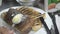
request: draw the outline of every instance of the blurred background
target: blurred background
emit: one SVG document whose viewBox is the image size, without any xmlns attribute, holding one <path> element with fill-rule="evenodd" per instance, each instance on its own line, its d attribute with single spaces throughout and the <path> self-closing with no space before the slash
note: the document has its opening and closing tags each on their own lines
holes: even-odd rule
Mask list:
<svg viewBox="0 0 60 34">
<path fill-rule="evenodd" d="M 31 1 L 33 0 L 28 1 L 26 0 L 27 2 L 19 0 L 0 0 L 0 12 L 3 8 L 4 9 L 15 6 L 30 6 L 37 7 L 43 9 L 44 9 L 44 0 L 35 0 Z M 28 3 L 28 4 L 27 5 L 27 3 Z"/>
</svg>

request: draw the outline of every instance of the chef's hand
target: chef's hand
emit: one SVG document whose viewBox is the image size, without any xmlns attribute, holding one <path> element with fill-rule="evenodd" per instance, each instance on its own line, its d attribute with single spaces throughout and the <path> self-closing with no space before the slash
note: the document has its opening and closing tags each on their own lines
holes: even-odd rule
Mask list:
<svg viewBox="0 0 60 34">
<path fill-rule="evenodd" d="M 48 6 L 48 10 L 54 8 L 55 8 L 56 4 L 57 3 L 52 3 Z"/>
</svg>

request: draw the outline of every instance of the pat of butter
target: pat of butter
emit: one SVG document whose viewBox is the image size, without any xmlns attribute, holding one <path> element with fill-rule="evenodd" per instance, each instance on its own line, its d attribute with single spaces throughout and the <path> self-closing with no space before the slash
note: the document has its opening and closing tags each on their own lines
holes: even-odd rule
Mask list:
<svg viewBox="0 0 60 34">
<path fill-rule="evenodd" d="M 17 14 L 17 15 L 13 17 L 12 22 L 15 24 L 17 24 L 21 22 L 23 15 L 21 14 Z"/>
</svg>

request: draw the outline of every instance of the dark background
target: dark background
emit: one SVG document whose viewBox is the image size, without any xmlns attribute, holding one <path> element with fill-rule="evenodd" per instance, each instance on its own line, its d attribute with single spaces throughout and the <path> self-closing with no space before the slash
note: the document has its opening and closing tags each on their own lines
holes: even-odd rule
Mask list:
<svg viewBox="0 0 60 34">
<path fill-rule="evenodd" d="M 7 8 L 15 6 L 22 6 L 18 3 L 17 2 L 16 0 L 3 0 L 2 3 L 2 5 L 0 7 L 0 11 Z M 42 9 L 43 8 L 44 10 L 44 0 L 36 0 L 35 5 L 34 3 L 34 7 L 37 7 Z M 41 6 L 40 7 L 40 5 L 41 5 Z"/>
</svg>

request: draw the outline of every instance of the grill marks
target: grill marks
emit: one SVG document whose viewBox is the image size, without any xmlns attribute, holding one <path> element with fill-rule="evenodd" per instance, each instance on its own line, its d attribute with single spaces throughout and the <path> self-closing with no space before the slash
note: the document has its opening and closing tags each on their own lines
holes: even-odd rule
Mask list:
<svg viewBox="0 0 60 34">
<path fill-rule="evenodd" d="M 31 17 L 36 17 L 41 16 L 41 13 L 38 12 L 33 10 L 33 9 L 26 7 L 23 7 L 19 8 L 16 9 L 20 9 L 18 11 L 23 14 L 26 15 L 33 16 Z"/>
</svg>

